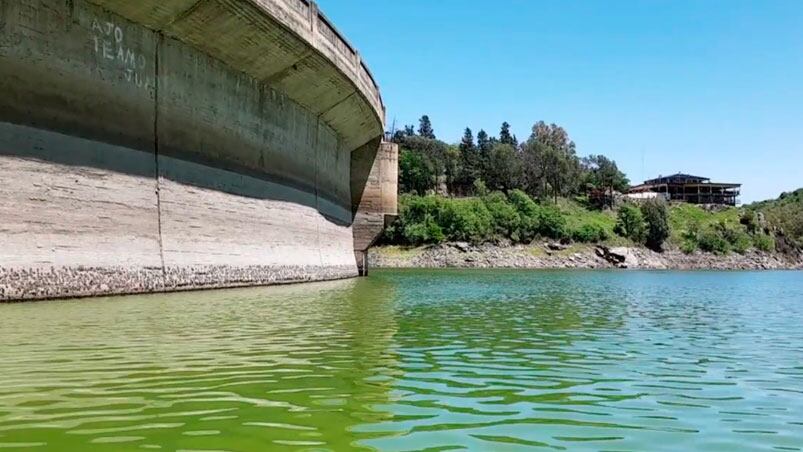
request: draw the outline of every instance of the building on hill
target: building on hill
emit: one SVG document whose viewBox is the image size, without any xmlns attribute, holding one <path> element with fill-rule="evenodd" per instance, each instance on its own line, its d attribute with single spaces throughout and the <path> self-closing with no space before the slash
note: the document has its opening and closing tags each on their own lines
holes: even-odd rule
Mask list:
<svg viewBox="0 0 803 452">
<path fill-rule="evenodd" d="M 693 204 L 708 204 L 736 206 L 740 194 L 741 184 L 733 183 L 723 183 L 711 182 L 710 178 L 679 173 L 668 176 L 661 176 L 655 179 L 647 180 L 642 184 L 631 188 L 628 192 L 628 197 L 636 198 L 655 197 L 663 197 L 668 200 L 673 201 L 685 202 Z"/>
</svg>

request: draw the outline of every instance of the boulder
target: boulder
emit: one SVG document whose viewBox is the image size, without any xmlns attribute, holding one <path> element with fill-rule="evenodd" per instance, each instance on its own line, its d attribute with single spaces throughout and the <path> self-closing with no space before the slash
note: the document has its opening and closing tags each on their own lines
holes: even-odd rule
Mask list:
<svg viewBox="0 0 803 452">
<path fill-rule="evenodd" d="M 470 252 L 471 246 L 469 243 L 465 242 L 456 242 L 453 244 L 454 248 L 455 248 L 464 253 Z"/>
<path fill-rule="evenodd" d="M 631 266 L 637 266 L 638 260 L 629 248 L 622 247 L 610 248 L 603 246 L 598 246 L 595 250 L 596 254 L 618 268 L 628 268 Z"/>
<path fill-rule="evenodd" d="M 568 249 L 569 245 L 564 244 L 556 242 L 551 242 L 553 243 L 548 243 L 546 246 L 548 250 L 555 251 L 562 251 Z"/>
</svg>

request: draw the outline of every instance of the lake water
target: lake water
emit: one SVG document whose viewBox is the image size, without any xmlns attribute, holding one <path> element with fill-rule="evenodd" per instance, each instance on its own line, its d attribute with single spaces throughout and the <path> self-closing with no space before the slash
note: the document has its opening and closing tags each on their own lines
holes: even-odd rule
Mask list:
<svg viewBox="0 0 803 452">
<path fill-rule="evenodd" d="M 708 451 L 801 450 L 803 446 L 803 273 L 449 271 L 377 271 L 368 279 L 274 288 L 24 304 L 0 306 L 0 449 L 77 451 L 178 450 L 276 451 L 285 450 L 451 450 Z"/>
</svg>

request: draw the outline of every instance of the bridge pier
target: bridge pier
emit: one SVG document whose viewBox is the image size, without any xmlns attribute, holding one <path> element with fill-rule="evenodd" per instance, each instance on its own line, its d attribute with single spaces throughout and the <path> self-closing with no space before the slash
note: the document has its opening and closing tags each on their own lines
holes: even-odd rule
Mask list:
<svg viewBox="0 0 803 452">
<path fill-rule="evenodd" d="M 359 272 L 363 277 L 368 275 L 368 250 L 381 236 L 385 229 L 398 216 L 398 158 L 399 150 L 397 144 L 382 142 L 376 150 L 372 152 L 370 147 L 352 155 L 352 170 L 361 163 L 365 165 L 371 165 L 367 180 L 361 184 L 363 188 L 359 200 L 354 199 L 357 207 L 353 228 L 354 234 L 354 248 Z"/>
</svg>

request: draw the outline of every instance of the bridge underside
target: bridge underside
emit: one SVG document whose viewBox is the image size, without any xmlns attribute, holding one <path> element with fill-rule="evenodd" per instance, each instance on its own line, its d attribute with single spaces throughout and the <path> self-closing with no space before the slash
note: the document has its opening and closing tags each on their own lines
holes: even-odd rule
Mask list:
<svg viewBox="0 0 803 452">
<path fill-rule="evenodd" d="M 371 196 L 371 183 L 381 169 L 377 154 L 382 128 L 381 102 L 366 85 L 359 60 L 335 61 L 319 37 L 305 37 L 303 21 L 295 31 L 285 1 L 172 0 L 131 2 L 118 0 L 23 0 L 0 2 L 0 176 L 0 300 L 13 300 L 228 287 L 352 277 L 358 272 L 354 256 L 356 230 L 361 230 L 361 208 Z M 384 152 L 395 163 L 395 148 Z"/>
</svg>

